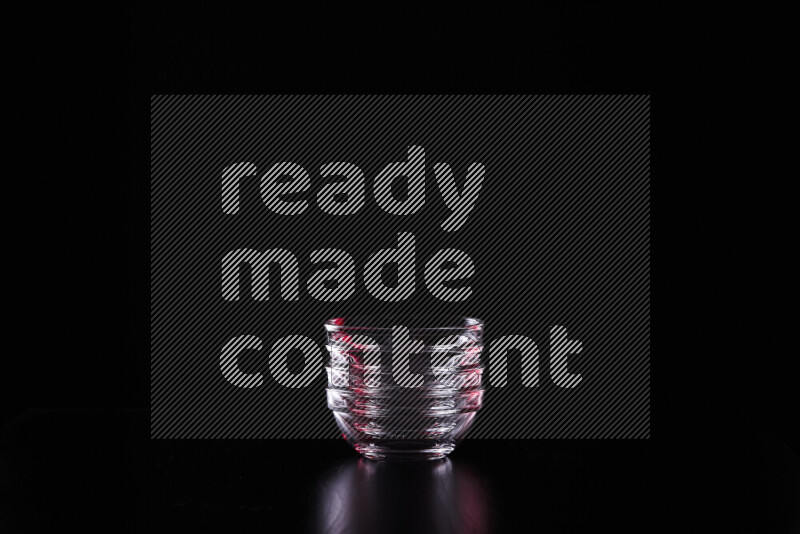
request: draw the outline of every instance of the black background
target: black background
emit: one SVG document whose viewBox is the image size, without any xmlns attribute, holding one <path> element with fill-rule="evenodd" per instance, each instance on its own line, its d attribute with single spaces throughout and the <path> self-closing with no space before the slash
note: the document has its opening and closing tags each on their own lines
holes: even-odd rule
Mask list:
<svg viewBox="0 0 800 534">
<path fill-rule="evenodd" d="M 120 531 L 223 530 L 231 526 L 267 532 L 302 530 L 320 511 L 317 497 L 332 469 L 355 459 L 343 442 L 151 442 L 147 439 L 149 386 L 148 257 L 149 95 L 157 93 L 653 93 L 657 213 L 659 304 L 652 412 L 656 423 L 652 440 L 620 442 L 465 442 L 451 460 L 471 471 L 487 494 L 492 526 L 507 531 L 651 530 L 667 522 L 684 529 L 730 523 L 741 532 L 793 532 L 798 526 L 798 447 L 789 362 L 791 330 L 784 323 L 784 244 L 767 239 L 784 224 L 767 199 L 783 194 L 767 159 L 720 143 L 720 130 L 750 138 L 750 121 L 779 109 L 773 100 L 760 103 L 757 111 L 746 111 L 747 80 L 722 88 L 703 85 L 727 69 L 751 65 L 753 56 L 726 57 L 725 49 L 696 49 L 678 59 L 672 55 L 689 36 L 650 13 L 602 7 L 537 7 L 532 11 L 482 6 L 294 4 L 284 8 L 233 9 L 202 2 L 189 9 L 156 7 L 43 10 L 30 16 L 7 67 L 23 98 L 6 101 L 14 152 L 8 161 L 6 206 L 13 221 L 6 227 L 8 342 L 4 387 L 2 451 L 2 525 L 12 532 L 62 531 L 71 525 Z M 388 487 L 411 488 L 401 474 L 385 477 Z M 710 21 L 702 18 L 690 37 L 705 36 Z"/>
</svg>

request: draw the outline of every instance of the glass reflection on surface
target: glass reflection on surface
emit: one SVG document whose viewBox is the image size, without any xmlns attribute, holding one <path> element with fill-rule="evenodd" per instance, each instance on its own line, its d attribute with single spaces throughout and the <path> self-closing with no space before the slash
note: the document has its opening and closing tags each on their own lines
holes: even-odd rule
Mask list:
<svg viewBox="0 0 800 534">
<path fill-rule="evenodd" d="M 316 489 L 314 513 L 310 520 L 310 531 L 324 533 L 396 532 L 479 533 L 489 532 L 489 515 L 488 494 L 484 484 L 468 467 L 447 459 L 431 462 L 398 463 L 374 462 L 362 458 L 345 461 L 323 478 Z"/>
</svg>

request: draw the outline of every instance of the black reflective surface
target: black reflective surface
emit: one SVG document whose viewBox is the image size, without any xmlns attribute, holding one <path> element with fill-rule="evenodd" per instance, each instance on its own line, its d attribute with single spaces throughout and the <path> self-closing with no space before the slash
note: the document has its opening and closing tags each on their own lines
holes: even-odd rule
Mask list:
<svg viewBox="0 0 800 534">
<path fill-rule="evenodd" d="M 56 412 L 30 412 L 0 432 L 0 532 L 241 532 L 371 533 L 594 532 L 648 532 L 668 526 L 676 531 L 797 532 L 800 525 L 800 458 L 784 443 L 743 423 L 723 439 L 643 440 L 502 441 L 466 439 L 447 460 L 424 463 L 377 463 L 361 459 L 343 440 L 246 441 L 224 440 L 150 440 L 147 412 Z"/>
<path fill-rule="evenodd" d="M 492 526 L 490 494 L 486 478 L 477 475 L 467 463 L 447 459 L 431 462 L 404 464 L 375 462 L 364 459 L 349 459 L 335 465 L 318 479 L 315 494 L 309 513 L 308 531 L 326 533 L 371 532 L 489 532 Z"/>
<path fill-rule="evenodd" d="M 342 440 L 276 441 L 150 441 L 147 413 L 75 413 L 43 412 L 26 416 L 2 432 L 3 524 L 13 532 L 63 532 L 66 527 L 106 529 L 115 532 L 458 532 L 542 532 L 632 530 L 658 513 L 659 503 L 651 497 L 657 485 L 652 469 L 651 441 L 590 442 L 465 440 L 448 459 L 436 462 L 389 464 L 363 460 Z"/>
</svg>

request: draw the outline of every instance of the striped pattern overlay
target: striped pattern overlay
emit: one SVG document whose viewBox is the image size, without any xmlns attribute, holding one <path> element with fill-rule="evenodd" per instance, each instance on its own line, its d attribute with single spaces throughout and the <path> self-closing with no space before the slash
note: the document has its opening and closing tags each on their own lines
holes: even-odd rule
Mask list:
<svg viewBox="0 0 800 534">
<path fill-rule="evenodd" d="M 340 435 L 326 400 L 328 354 L 323 323 L 333 316 L 382 314 L 446 314 L 481 318 L 486 324 L 481 354 L 483 399 L 469 438 L 650 438 L 650 97 L 644 96 L 153 96 L 151 97 L 151 437 L 155 438 L 336 438 Z M 417 376 L 402 368 L 399 383 L 413 385 Z M 397 340 L 410 352 L 417 350 L 414 339 Z M 384 264 L 402 255 L 404 262 Z"/>
</svg>

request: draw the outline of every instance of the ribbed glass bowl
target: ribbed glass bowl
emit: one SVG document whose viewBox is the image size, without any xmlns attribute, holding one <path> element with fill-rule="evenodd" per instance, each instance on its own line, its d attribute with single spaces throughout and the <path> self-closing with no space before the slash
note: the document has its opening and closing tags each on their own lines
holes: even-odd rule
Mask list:
<svg viewBox="0 0 800 534">
<path fill-rule="evenodd" d="M 445 318 L 339 317 L 326 322 L 328 357 L 326 368 L 328 377 L 327 402 L 345 439 L 361 454 L 372 460 L 421 460 L 442 458 L 453 450 L 469 429 L 482 402 L 483 392 L 481 385 L 483 370 L 481 363 L 483 324 L 480 320 L 469 318 Z"/>
</svg>

